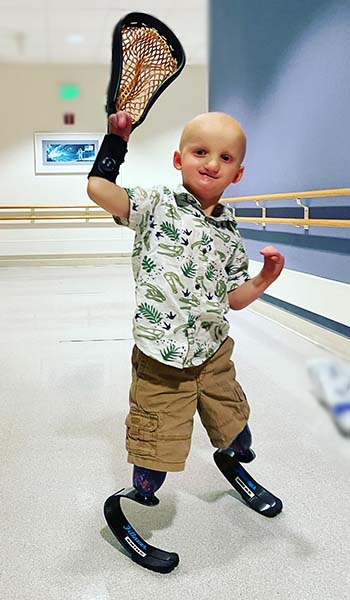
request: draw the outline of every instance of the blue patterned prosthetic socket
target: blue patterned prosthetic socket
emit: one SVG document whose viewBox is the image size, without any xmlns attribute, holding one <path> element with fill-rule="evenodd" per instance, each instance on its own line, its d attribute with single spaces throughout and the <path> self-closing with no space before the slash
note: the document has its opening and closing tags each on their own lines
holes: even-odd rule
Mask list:
<svg viewBox="0 0 350 600">
<path fill-rule="evenodd" d="M 152 497 L 154 494 L 161 486 L 164 482 L 167 473 L 137 466 L 135 464 L 133 471 L 133 485 L 135 488 L 143 497 L 148 498 Z"/>
<path fill-rule="evenodd" d="M 252 437 L 250 429 L 247 424 L 242 431 L 233 441 L 228 448 L 233 449 L 236 454 L 247 452 L 245 451 L 249 450 L 252 444 Z"/>
</svg>

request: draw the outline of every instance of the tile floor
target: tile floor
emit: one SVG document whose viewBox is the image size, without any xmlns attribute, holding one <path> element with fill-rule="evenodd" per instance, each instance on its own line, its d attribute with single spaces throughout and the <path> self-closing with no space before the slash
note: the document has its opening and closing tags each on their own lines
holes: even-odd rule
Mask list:
<svg viewBox="0 0 350 600">
<path fill-rule="evenodd" d="M 212 449 L 200 422 L 196 421 L 191 453 L 184 474 L 170 474 L 159 494 L 162 503 L 156 509 L 130 506 L 126 512 L 136 528 L 153 544 L 180 553 L 180 568 L 166 576 L 145 571 L 127 559 L 107 528 L 102 513 L 104 498 L 121 487 L 129 486 L 131 470 L 124 451 L 124 424 L 130 375 L 129 358 L 132 346 L 131 319 L 134 300 L 130 266 L 112 266 L 0 268 L 0 423 L 1 539 L 0 596 L 5 600 L 127 600 L 150 599 L 350 600 L 350 439 L 341 438 L 327 414 L 312 396 L 305 368 L 306 359 L 328 355 L 324 350 L 249 310 L 230 314 L 231 332 L 236 341 L 235 360 L 239 378 L 248 395 L 252 408 L 251 422 L 257 459 L 250 467 L 251 474 L 284 499 L 285 511 L 273 520 L 262 518 L 240 502 L 212 461 Z"/>
</svg>

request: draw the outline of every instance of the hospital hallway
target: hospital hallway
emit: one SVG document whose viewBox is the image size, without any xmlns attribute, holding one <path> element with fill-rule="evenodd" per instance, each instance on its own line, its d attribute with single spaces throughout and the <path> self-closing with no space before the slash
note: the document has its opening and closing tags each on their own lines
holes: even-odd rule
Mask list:
<svg viewBox="0 0 350 600">
<path fill-rule="evenodd" d="M 131 485 L 132 466 L 127 463 L 124 439 L 124 423 L 128 408 L 128 390 L 131 378 L 132 322 L 134 290 L 130 264 L 126 262 L 114 265 L 5 267 L 0 269 L 0 349 L 1 555 L 0 594 L 4 600 L 136 600 L 143 598 L 158 600 L 276 600 L 350 600 L 350 469 L 350 439 L 341 436 L 330 416 L 313 395 L 305 364 L 310 359 L 331 356 L 325 349 L 251 309 L 229 313 L 230 333 L 236 343 L 233 358 L 239 379 L 251 404 L 251 425 L 256 460 L 246 467 L 250 474 L 284 501 L 284 512 L 272 519 L 264 518 L 245 505 L 214 464 L 213 450 L 197 415 L 190 454 L 184 473 L 170 473 L 158 494 L 161 501 L 159 507 L 142 507 L 134 502 L 125 507 L 129 520 L 149 543 L 180 554 L 180 566 L 167 576 L 150 572 L 132 562 L 110 532 L 103 517 L 103 502 L 115 491 Z"/>
</svg>

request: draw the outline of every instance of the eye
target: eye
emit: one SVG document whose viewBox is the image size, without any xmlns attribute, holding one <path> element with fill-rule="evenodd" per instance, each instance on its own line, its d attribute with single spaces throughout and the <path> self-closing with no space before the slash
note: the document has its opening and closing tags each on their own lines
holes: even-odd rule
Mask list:
<svg viewBox="0 0 350 600">
<path fill-rule="evenodd" d="M 223 154 L 222 157 L 222 158 L 224 161 L 225 162 L 229 162 L 231 160 L 231 156 L 227 154 Z"/>
<path fill-rule="evenodd" d="M 197 149 L 196 151 L 195 149 L 195 154 L 198 156 L 204 156 L 206 153 L 207 152 L 203 149 Z"/>
</svg>

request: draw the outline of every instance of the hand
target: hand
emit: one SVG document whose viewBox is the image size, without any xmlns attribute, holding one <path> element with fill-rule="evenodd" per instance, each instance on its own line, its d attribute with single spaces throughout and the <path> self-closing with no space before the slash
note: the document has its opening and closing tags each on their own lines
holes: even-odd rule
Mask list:
<svg viewBox="0 0 350 600">
<path fill-rule="evenodd" d="M 109 133 L 111 133 L 119 136 L 127 142 L 128 142 L 131 131 L 132 125 L 132 119 L 130 115 L 124 111 L 120 111 L 109 116 Z"/>
<path fill-rule="evenodd" d="M 268 246 L 264 248 L 259 252 L 264 258 L 264 265 L 262 269 L 261 274 L 265 281 L 271 283 L 277 279 L 281 272 L 284 266 L 285 261 L 283 256 L 277 249 L 272 246 Z"/>
</svg>

